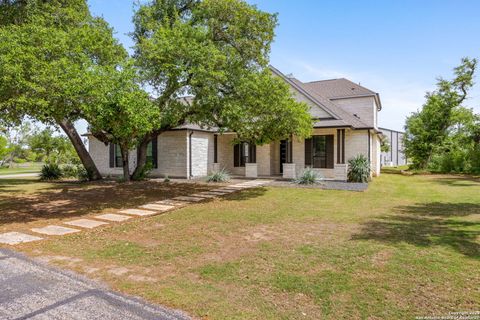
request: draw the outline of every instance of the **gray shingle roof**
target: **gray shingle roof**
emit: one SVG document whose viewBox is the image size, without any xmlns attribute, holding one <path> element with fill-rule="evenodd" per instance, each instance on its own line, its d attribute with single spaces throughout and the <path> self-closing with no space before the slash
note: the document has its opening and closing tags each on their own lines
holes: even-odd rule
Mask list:
<svg viewBox="0 0 480 320">
<path fill-rule="evenodd" d="M 366 124 L 358 118 L 350 114 L 324 96 L 319 93 L 297 79 L 287 77 L 278 70 L 273 67 L 270 67 L 272 71 L 275 74 L 281 77 L 288 83 L 324 110 L 332 115 L 334 119 L 330 120 L 323 120 L 316 122 L 314 126 L 318 128 L 321 127 L 330 127 L 334 126 L 343 127 L 347 126 L 357 129 L 364 128 L 368 128 L 372 127 Z"/>
<path fill-rule="evenodd" d="M 364 87 L 349 80 L 344 78 L 339 78 L 341 79 L 336 79 L 316 81 L 305 83 L 304 85 L 310 89 L 323 96 L 329 99 L 343 98 L 357 96 L 372 96 L 376 95 L 376 93 Z"/>
</svg>

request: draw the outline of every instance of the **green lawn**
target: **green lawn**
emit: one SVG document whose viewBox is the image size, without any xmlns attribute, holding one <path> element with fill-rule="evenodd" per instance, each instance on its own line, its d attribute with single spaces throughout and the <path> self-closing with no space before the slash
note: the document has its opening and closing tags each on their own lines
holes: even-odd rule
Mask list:
<svg viewBox="0 0 480 320">
<path fill-rule="evenodd" d="M 12 168 L 0 168 L 0 176 L 3 175 L 21 174 L 24 173 L 35 173 L 40 172 L 41 168 L 43 164 L 39 163 L 29 163 L 21 166 L 17 165 Z"/>
<path fill-rule="evenodd" d="M 395 174 L 385 174 L 373 181 L 366 192 L 354 192 L 283 188 L 261 188 L 232 195 L 228 198 L 195 205 L 163 215 L 138 220 L 35 244 L 24 245 L 19 248 L 29 254 L 102 280 L 118 290 L 143 297 L 149 301 L 184 310 L 194 316 L 207 319 L 412 319 L 416 316 L 446 315 L 450 312 L 478 310 L 480 297 L 480 181 L 474 178 L 450 176 L 406 176 Z"/>
</svg>

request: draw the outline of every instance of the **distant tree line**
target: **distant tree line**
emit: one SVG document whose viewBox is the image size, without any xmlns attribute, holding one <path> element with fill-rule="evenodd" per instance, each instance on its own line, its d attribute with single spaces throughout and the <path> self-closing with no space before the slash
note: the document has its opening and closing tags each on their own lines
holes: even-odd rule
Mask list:
<svg viewBox="0 0 480 320">
<path fill-rule="evenodd" d="M 0 134 L 0 167 L 11 167 L 17 164 L 28 162 L 54 163 L 60 165 L 79 165 L 80 161 L 76 152 L 68 138 L 60 134 L 51 128 L 45 128 L 41 129 L 33 125 L 29 122 L 24 122 L 20 125 L 6 130 L 4 128 Z"/>
</svg>

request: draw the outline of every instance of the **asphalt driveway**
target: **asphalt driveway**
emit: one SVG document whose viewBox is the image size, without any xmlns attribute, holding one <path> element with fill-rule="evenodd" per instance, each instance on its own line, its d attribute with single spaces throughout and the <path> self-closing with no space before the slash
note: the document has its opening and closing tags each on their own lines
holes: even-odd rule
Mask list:
<svg viewBox="0 0 480 320">
<path fill-rule="evenodd" d="M 122 295 L 111 291 L 94 282 L 73 273 L 46 266 L 36 262 L 20 254 L 0 248 L 0 319 L 86 319 L 91 320 L 124 319 L 128 320 L 153 319 L 191 319 L 182 312 L 148 304 L 139 299 Z"/>
</svg>

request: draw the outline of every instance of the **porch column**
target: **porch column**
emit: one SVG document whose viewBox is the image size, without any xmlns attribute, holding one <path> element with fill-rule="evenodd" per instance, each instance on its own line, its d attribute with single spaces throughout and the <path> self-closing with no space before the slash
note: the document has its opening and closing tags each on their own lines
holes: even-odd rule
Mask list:
<svg viewBox="0 0 480 320">
<path fill-rule="evenodd" d="M 284 179 L 296 179 L 296 166 L 294 162 L 293 164 L 293 138 L 291 135 L 290 138 L 285 142 L 287 143 L 286 148 L 286 163 L 283 163 L 282 166 L 283 175 L 282 175 Z"/>
<path fill-rule="evenodd" d="M 254 145 L 249 144 L 245 143 L 243 147 L 244 147 L 244 153 L 246 161 L 245 166 L 245 177 L 253 178 L 257 178 L 258 176 L 258 167 L 256 161 L 256 146 Z"/>
</svg>

